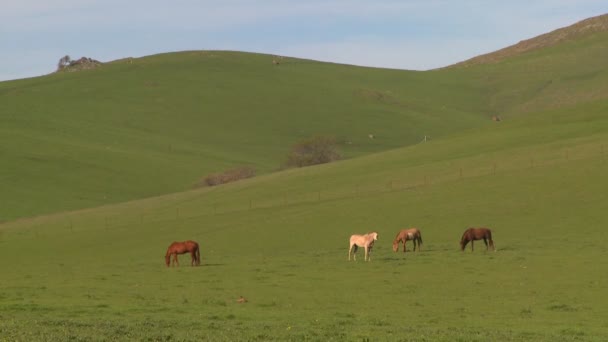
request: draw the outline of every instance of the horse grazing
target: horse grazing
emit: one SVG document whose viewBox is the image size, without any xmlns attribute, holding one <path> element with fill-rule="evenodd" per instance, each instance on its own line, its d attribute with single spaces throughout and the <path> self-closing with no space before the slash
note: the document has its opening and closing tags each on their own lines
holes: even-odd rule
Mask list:
<svg viewBox="0 0 608 342">
<path fill-rule="evenodd" d="M 352 235 L 350 238 L 350 243 L 348 257 L 349 262 L 352 251 L 353 258 L 356 262 L 356 253 L 359 247 L 363 247 L 365 250 L 364 260 L 367 261 L 372 259 L 368 256 L 374 243 L 378 237 L 378 233 L 372 232 L 367 234 L 361 235 Z"/>
<path fill-rule="evenodd" d="M 190 240 L 182 242 L 173 242 L 168 248 L 165 257 L 167 267 L 171 266 L 171 256 L 173 256 L 173 264 L 179 266 L 178 255 L 179 254 L 191 253 L 191 265 L 196 266 L 200 265 L 200 256 L 199 247 L 198 243 Z"/>
<path fill-rule="evenodd" d="M 399 243 L 402 242 L 403 244 L 403 252 L 406 253 L 406 242 L 412 239 L 414 246 L 414 251 L 416 251 L 416 246 L 418 246 L 418 251 L 420 251 L 422 243 L 422 239 L 420 230 L 416 228 L 412 228 L 408 229 L 404 229 L 399 232 L 395 238 L 393 242 L 393 252 L 397 252 L 399 248 Z"/>
<path fill-rule="evenodd" d="M 473 252 L 473 242 L 476 240 L 483 240 L 486 246 L 486 250 L 488 250 L 488 241 L 490 246 L 495 252 L 496 250 L 492 238 L 492 233 L 490 229 L 486 228 L 468 228 L 463 234 L 460 242 L 461 250 L 464 251 L 467 244 L 471 241 L 471 249 Z"/>
</svg>

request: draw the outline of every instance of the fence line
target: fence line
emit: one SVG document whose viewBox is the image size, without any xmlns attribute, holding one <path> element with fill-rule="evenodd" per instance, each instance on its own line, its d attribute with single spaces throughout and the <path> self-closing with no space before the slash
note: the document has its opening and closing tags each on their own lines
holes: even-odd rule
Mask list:
<svg viewBox="0 0 608 342">
<path fill-rule="evenodd" d="M 510 159 L 511 163 L 500 165 L 497 161 L 493 161 L 483 167 L 465 168 L 460 165 L 453 165 L 449 168 L 444 168 L 430 172 L 423 170 L 406 179 L 400 178 L 394 178 L 380 182 L 363 182 L 357 183 L 352 187 L 336 187 L 297 193 L 287 189 L 264 198 L 247 197 L 244 203 L 223 206 L 223 211 L 221 204 L 214 200 L 210 205 L 203 206 L 202 213 L 188 215 L 189 210 L 184 210 L 183 206 L 171 206 L 158 210 L 145 210 L 125 215 L 101 215 L 99 224 L 92 224 L 94 220 L 86 219 L 86 227 L 98 227 L 108 231 L 144 224 L 194 220 L 205 217 L 229 214 L 262 209 L 266 209 L 357 198 L 365 198 L 376 195 L 405 191 L 410 191 L 440 183 L 480 177 L 493 176 L 511 171 L 525 170 L 526 158 L 529 164 L 527 168 L 532 169 L 581 160 L 595 159 L 599 153 L 585 153 L 592 149 L 599 152 L 600 160 L 606 160 L 605 145 L 591 145 L 587 144 L 575 149 L 568 147 L 559 149 L 552 154 L 537 156 L 523 155 L 516 159 Z M 49 222 L 35 222 L 23 229 L 13 231 L 0 230 L 0 240 L 6 238 L 7 233 L 20 235 L 33 233 L 36 238 L 44 237 L 43 233 L 33 229 L 39 226 L 46 226 Z M 67 219 L 50 219 L 54 224 L 66 226 L 65 232 L 71 234 L 88 230 L 78 230 L 78 224 L 69 213 Z M 583 153 L 573 153 L 577 151 Z"/>
</svg>

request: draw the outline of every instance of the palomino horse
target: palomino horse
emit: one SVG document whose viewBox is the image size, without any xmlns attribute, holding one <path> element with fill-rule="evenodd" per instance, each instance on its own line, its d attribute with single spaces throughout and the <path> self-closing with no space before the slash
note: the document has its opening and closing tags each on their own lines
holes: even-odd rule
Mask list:
<svg viewBox="0 0 608 342">
<path fill-rule="evenodd" d="M 406 242 L 412 239 L 414 246 L 414 251 L 416 251 L 416 246 L 418 246 L 418 251 L 420 251 L 422 243 L 422 239 L 420 230 L 416 228 L 412 228 L 408 229 L 404 229 L 399 232 L 395 238 L 393 242 L 393 252 L 397 252 L 399 248 L 399 243 L 402 242 L 403 244 L 403 252 L 406 253 Z"/>
<path fill-rule="evenodd" d="M 492 233 L 490 229 L 486 228 L 468 228 L 463 234 L 460 242 L 461 250 L 464 251 L 467 244 L 471 241 L 471 249 L 473 252 L 473 244 L 474 240 L 483 240 L 486 246 L 486 250 L 488 250 L 488 241 L 490 246 L 494 251 L 496 250 L 492 239 Z"/>
<path fill-rule="evenodd" d="M 367 234 L 361 235 L 352 235 L 350 238 L 350 244 L 349 249 L 348 260 L 350 261 L 351 252 L 352 252 L 353 258 L 356 262 L 356 253 L 359 247 L 363 247 L 365 250 L 364 260 L 367 261 L 372 259 L 368 256 L 374 243 L 378 237 L 378 233 L 372 232 Z"/>
<path fill-rule="evenodd" d="M 173 265 L 177 264 L 179 267 L 178 254 L 191 253 L 191 266 L 200 265 L 200 256 L 199 247 L 198 243 L 194 241 L 189 240 L 182 242 L 173 242 L 168 248 L 165 257 L 167 267 L 169 267 L 171 263 L 171 256 L 173 256 Z"/>
</svg>

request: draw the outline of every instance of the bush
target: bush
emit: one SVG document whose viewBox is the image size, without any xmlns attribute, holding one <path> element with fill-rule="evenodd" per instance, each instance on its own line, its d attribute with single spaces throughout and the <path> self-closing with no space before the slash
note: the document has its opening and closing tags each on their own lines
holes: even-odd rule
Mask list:
<svg viewBox="0 0 608 342">
<path fill-rule="evenodd" d="M 332 162 L 341 159 L 341 156 L 337 150 L 336 144 L 336 139 L 332 137 L 322 136 L 315 136 L 299 142 L 294 145 L 287 158 L 286 165 L 288 167 L 302 167 Z"/>
<path fill-rule="evenodd" d="M 219 173 L 214 173 L 207 176 L 199 183 L 199 186 L 214 186 L 236 181 L 242 179 L 250 178 L 255 176 L 255 169 L 251 167 L 246 166 L 229 170 Z"/>
</svg>

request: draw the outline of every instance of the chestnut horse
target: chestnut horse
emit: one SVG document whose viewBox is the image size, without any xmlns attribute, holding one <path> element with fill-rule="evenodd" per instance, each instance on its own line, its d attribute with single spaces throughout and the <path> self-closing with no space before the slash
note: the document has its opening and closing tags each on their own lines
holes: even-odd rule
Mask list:
<svg viewBox="0 0 608 342">
<path fill-rule="evenodd" d="M 367 234 L 361 235 L 352 235 L 350 238 L 350 243 L 348 256 L 348 260 L 350 261 L 351 251 L 352 251 L 353 258 L 356 262 L 356 253 L 359 247 L 363 247 L 365 250 L 364 260 L 367 261 L 372 259 L 368 256 L 374 243 L 377 239 L 379 233 L 373 232 Z"/>
<path fill-rule="evenodd" d="M 173 265 L 177 264 L 179 267 L 178 254 L 191 253 L 191 265 L 196 266 L 200 265 L 200 256 L 199 247 L 198 243 L 194 241 L 189 240 L 182 242 L 173 242 L 168 248 L 165 257 L 167 267 L 169 267 L 171 263 L 171 256 L 173 256 Z"/>
<path fill-rule="evenodd" d="M 393 242 L 393 252 L 397 252 L 399 248 L 399 243 L 402 242 L 403 244 L 403 252 L 406 253 L 406 242 L 412 239 L 414 246 L 414 251 L 416 251 L 416 246 L 418 246 L 418 251 L 420 251 L 422 243 L 422 239 L 420 230 L 416 228 L 412 228 L 408 229 L 404 229 L 399 232 L 395 238 Z"/>
<path fill-rule="evenodd" d="M 488 250 L 488 241 L 490 246 L 495 252 L 496 250 L 492 238 L 492 233 L 490 229 L 486 228 L 468 228 L 463 234 L 460 242 L 461 250 L 464 251 L 467 244 L 471 241 L 471 249 L 473 252 L 473 244 L 474 240 L 483 240 L 486 246 L 486 250 Z"/>
</svg>

